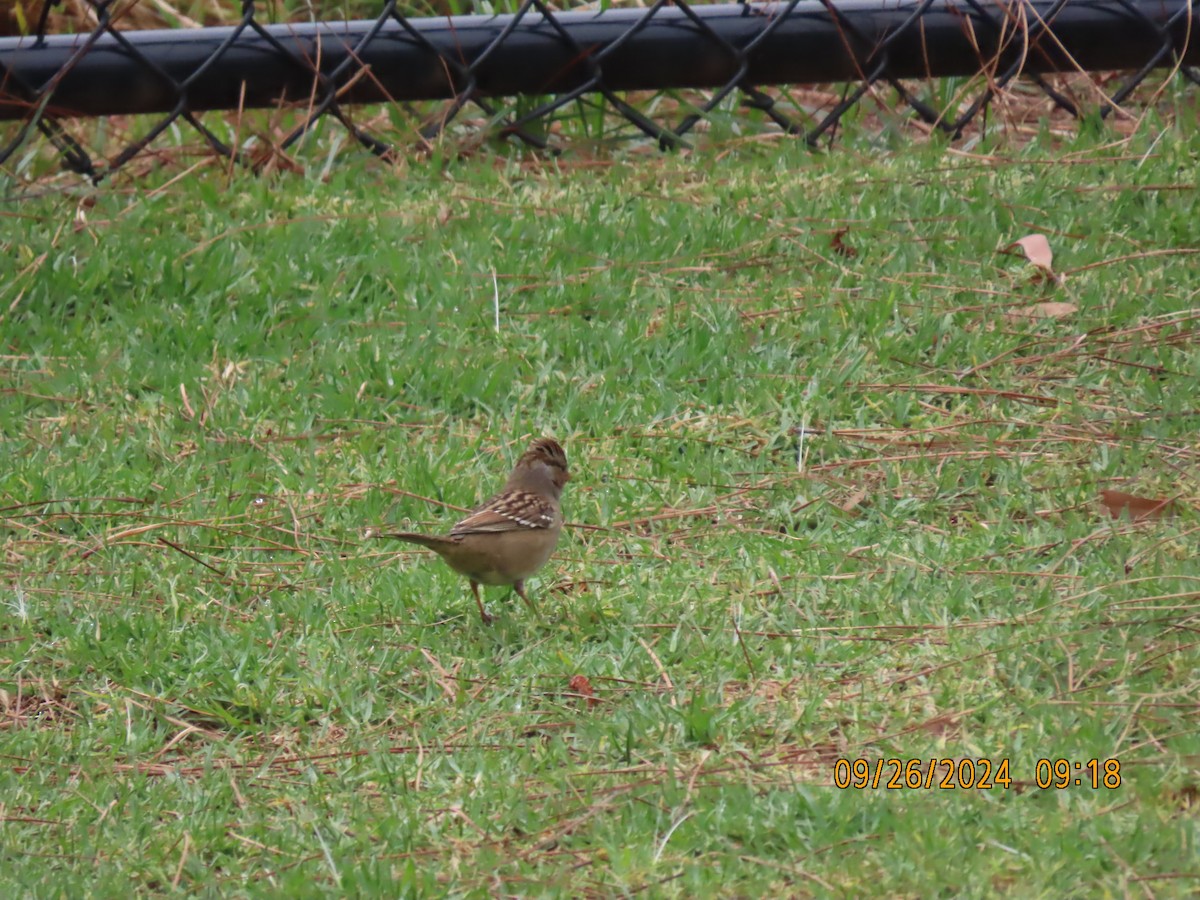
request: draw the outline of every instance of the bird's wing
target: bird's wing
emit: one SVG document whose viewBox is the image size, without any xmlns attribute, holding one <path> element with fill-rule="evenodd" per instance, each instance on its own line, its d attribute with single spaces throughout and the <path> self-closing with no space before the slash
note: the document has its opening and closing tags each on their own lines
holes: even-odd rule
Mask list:
<svg viewBox="0 0 1200 900">
<path fill-rule="evenodd" d="M 476 509 L 454 526 L 449 537 L 459 537 L 471 534 L 552 528 L 557 521 L 557 511 L 551 503 L 539 495 L 523 491 L 508 491 L 493 498 Z"/>
</svg>

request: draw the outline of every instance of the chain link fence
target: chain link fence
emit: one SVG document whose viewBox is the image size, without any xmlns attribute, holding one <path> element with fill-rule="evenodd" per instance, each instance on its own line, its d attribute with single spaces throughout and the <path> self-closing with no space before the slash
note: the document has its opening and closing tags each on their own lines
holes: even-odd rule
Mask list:
<svg viewBox="0 0 1200 900">
<path fill-rule="evenodd" d="M 665 148 L 686 146 L 699 131 L 720 127 L 733 134 L 778 130 L 815 144 L 831 137 L 869 99 L 931 129 L 959 138 L 998 103 L 1034 96 L 1033 115 L 1111 116 L 1140 85 L 1159 91 L 1176 80 L 1200 84 L 1200 51 L 1192 38 L 1194 0 L 800 0 L 703 5 L 663 0 L 638 8 L 555 10 L 541 0 L 525 0 L 509 15 L 410 17 L 390 0 L 371 19 L 287 24 L 265 22 L 265 4 L 243 1 L 232 25 L 150 30 L 129 27 L 128 7 L 111 0 L 75 0 L 84 13 L 68 23 L 74 33 L 54 33 L 53 0 L 21 23 L 22 34 L 0 39 L 0 167 L 29 162 L 47 143 L 64 166 L 97 182 L 153 147 L 165 134 L 195 129 L 205 150 L 252 167 L 290 150 L 328 122 L 383 157 L 428 148 L 441 137 L 499 137 L 554 151 L 577 141 L 630 137 Z M 106 138 L 110 153 L 90 148 L 89 117 L 119 121 Z M 270 124 L 247 137 L 244 116 L 266 109 Z"/>
</svg>

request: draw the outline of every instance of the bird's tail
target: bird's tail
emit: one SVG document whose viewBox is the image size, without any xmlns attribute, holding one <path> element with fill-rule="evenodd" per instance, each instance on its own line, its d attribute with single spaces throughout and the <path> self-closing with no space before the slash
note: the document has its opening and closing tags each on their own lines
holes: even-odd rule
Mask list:
<svg viewBox="0 0 1200 900">
<path fill-rule="evenodd" d="M 426 535 L 418 533 L 404 532 L 375 532 L 371 537 L 382 538 L 390 538 L 420 545 L 436 551 L 441 551 L 453 542 L 447 538 L 439 536 Z"/>
</svg>

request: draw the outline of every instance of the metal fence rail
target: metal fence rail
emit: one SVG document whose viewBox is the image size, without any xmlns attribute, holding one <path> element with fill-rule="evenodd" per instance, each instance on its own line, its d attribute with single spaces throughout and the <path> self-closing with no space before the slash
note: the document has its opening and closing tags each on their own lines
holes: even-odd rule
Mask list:
<svg viewBox="0 0 1200 900">
<path fill-rule="evenodd" d="M 419 130 L 426 140 L 441 131 L 469 104 L 477 106 L 500 132 L 542 147 L 547 138 L 530 125 L 586 95 L 598 95 L 629 122 L 665 147 L 681 144 L 701 120 L 736 91 L 745 107 L 763 112 L 779 127 L 815 143 L 875 84 L 887 84 L 922 120 L 957 135 L 1016 77 L 1030 79 L 1058 106 L 1078 116 L 1080 107 L 1042 76 L 1058 72 L 1129 70 L 1130 74 L 1097 105 L 1106 116 L 1155 68 L 1175 67 L 1183 77 L 1200 84 L 1198 42 L 1191 39 L 1195 0 L 819 0 L 691 6 L 680 0 L 658 0 L 647 8 L 583 12 L 556 12 L 539 0 L 525 0 L 514 15 L 411 19 L 399 14 L 395 1 L 385 2 L 376 20 L 268 26 L 257 21 L 255 2 L 243 1 L 241 22 L 234 27 L 122 32 L 109 15 L 111 0 L 89 0 L 98 22 L 88 34 L 46 35 L 44 14 L 35 35 L 0 39 L 0 120 L 20 122 L 0 151 L 2 166 L 36 127 L 57 146 L 67 166 L 96 179 L 128 161 L 177 121 L 189 122 L 220 154 L 240 156 L 199 118 L 201 112 L 296 105 L 298 122 L 280 144 L 286 150 L 323 117 L 333 117 L 374 153 L 388 153 L 393 147 L 351 121 L 349 104 L 447 100 Z M 101 169 L 61 123 L 67 117 L 153 114 L 157 120 Z M 841 100 L 810 124 L 796 120 L 768 87 L 831 82 L 851 83 Z M 920 98 L 905 80 L 984 75 L 978 95 L 950 116 Z M 666 122 L 641 110 L 624 92 L 703 88 L 705 99 Z M 494 98 L 518 95 L 544 98 L 518 112 L 499 110 Z"/>
</svg>

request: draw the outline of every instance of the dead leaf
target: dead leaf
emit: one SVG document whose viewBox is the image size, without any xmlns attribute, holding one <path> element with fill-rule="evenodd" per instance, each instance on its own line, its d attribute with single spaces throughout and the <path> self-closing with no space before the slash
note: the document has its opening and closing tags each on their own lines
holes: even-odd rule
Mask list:
<svg viewBox="0 0 1200 900">
<path fill-rule="evenodd" d="M 855 258 L 858 254 L 857 249 L 845 242 L 844 238 L 848 234 L 850 229 L 845 227 L 835 231 L 831 238 L 831 249 L 836 254 L 848 258 Z"/>
<path fill-rule="evenodd" d="M 959 714 L 948 713 L 933 717 L 918 726 L 923 730 L 937 737 L 944 737 L 957 735 L 960 730 L 958 723 Z"/>
<path fill-rule="evenodd" d="M 1026 257 L 1030 263 L 1052 275 L 1054 274 L 1052 266 L 1053 254 L 1047 238 L 1040 234 L 1032 234 L 1017 240 L 1011 247 L 1020 247 Z"/>
<path fill-rule="evenodd" d="M 1176 505 L 1172 499 L 1153 499 L 1140 497 L 1125 492 L 1113 490 L 1103 490 L 1100 494 L 1102 504 L 1114 519 L 1119 519 L 1125 513 L 1133 522 L 1162 518 L 1177 514 Z"/>
<path fill-rule="evenodd" d="M 599 700 L 595 697 L 595 693 L 588 679 L 582 675 L 575 675 L 570 680 L 568 686 L 569 690 L 577 695 L 586 699 L 588 708 L 591 708 L 598 704 Z"/>
<path fill-rule="evenodd" d="M 1175 790 L 1169 789 L 1164 793 L 1167 801 L 1176 804 L 1180 810 L 1185 812 L 1200 807 L 1200 787 L 1193 783 L 1189 783 Z"/>
<path fill-rule="evenodd" d="M 434 655 L 422 647 L 421 652 L 436 673 L 434 679 L 441 688 L 448 702 L 452 704 L 456 702 L 458 694 L 458 687 L 456 674 L 446 670 Z"/>
<path fill-rule="evenodd" d="M 1066 302 L 1047 301 L 1007 312 L 1005 317 L 1011 320 L 1048 319 L 1047 318 L 1055 319 L 1067 317 L 1078 311 L 1078 307 L 1074 304 Z"/>
<path fill-rule="evenodd" d="M 180 392 L 183 406 L 184 418 L 188 421 L 192 421 L 195 417 L 195 413 L 190 403 L 188 395 L 185 387 L 181 382 L 180 387 Z"/>
<path fill-rule="evenodd" d="M 861 504 L 867 498 L 867 491 L 863 488 L 854 493 L 848 498 L 840 504 L 840 508 L 845 512 L 849 512 Z"/>
</svg>

